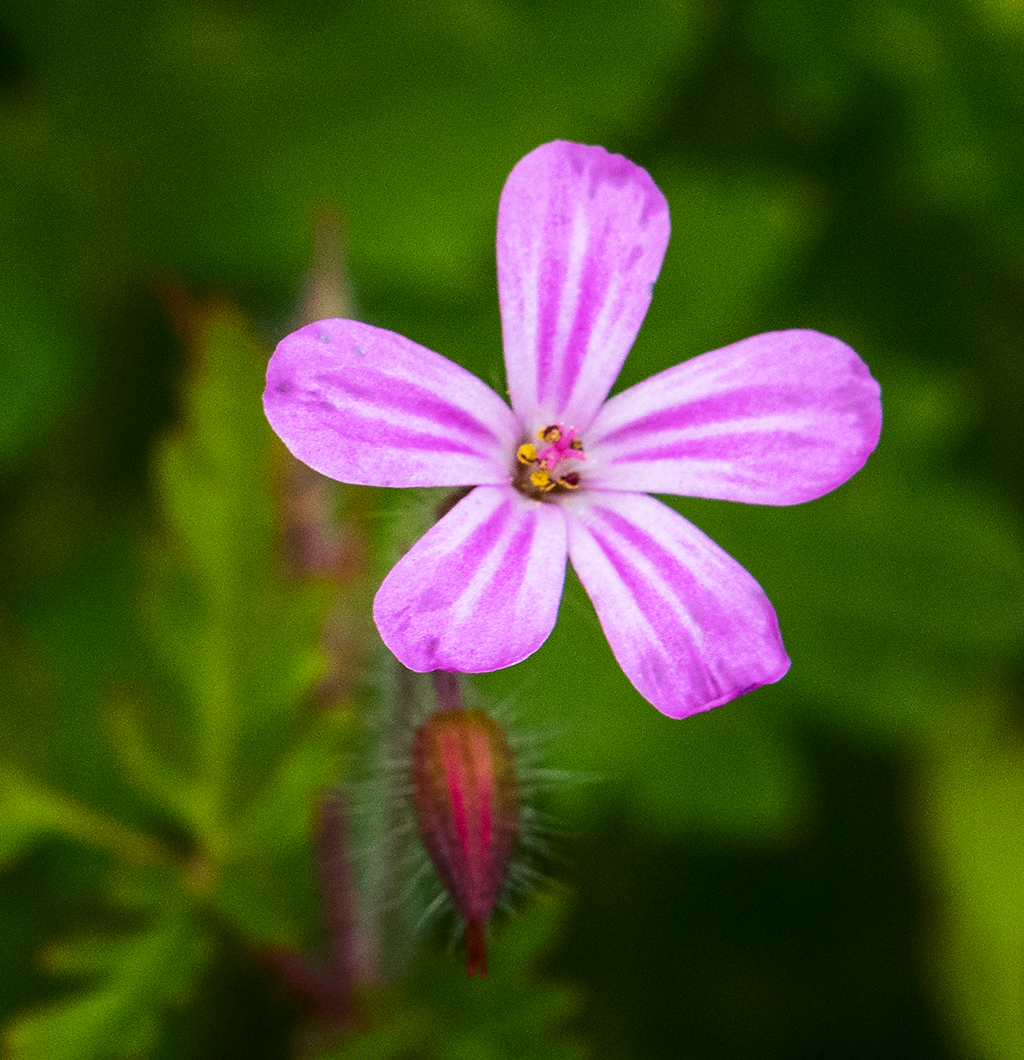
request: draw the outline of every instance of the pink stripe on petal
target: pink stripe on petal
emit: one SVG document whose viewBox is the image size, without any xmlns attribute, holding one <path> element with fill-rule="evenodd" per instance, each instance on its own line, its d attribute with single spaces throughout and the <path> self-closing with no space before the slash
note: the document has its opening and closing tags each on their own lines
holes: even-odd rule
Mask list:
<svg viewBox="0 0 1024 1060">
<path fill-rule="evenodd" d="M 508 482 L 520 430 L 509 407 L 483 382 L 453 362 L 399 335 L 352 320 L 317 321 L 282 339 L 268 365 L 264 407 L 271 425 L 296 457 L 329 477 L 349 483 L 385 486 L 446 486 Z"/>
<path fill-rule="evenodd" d="M 763 684 L 779 680 L 790 667 L 772 605 L 751 575 L 696 527 L 662 503 L 646 495 L 611 492 L 574 498 L 565 504 L 569 529 L 569 555 L 591 599 L 616 659 L 637 690 L 662 713 L 677 718 L 718 706 Z"/>
<path fill-rule="evenodd" d="M 776 505 L 804 502 L 831 491 L 860 469 L 877 444 L 881 426 L 880 388 L 857 353 L 837 339 L 809 330 L 792 330 L 762 334 L 692 359 L 652 377 L 607 401 L 587 435 L 588 488 L 659 492 Z"/>
<path fill-rule="evenodd" d="M 559 506 L 527 499 L 511 487 L 482 486 L 475 489 L 413 546 L 384 579 L 374 601 L 374 617 L 384 642 L 406 667 L 421 672 L 438 669 L 474 673 L 499 669 L 521 661 L 540 647 L 554 627 L 563 586 L 566 556 L 565 518 Z"/>
<path fill-rule="evenodd" d="M 601 148 L 558 141 L 539 147 L 516 164 L 502 192 L 498 221 L 498 279 L 509 390 L 516 413 L 531 431 L 555 421 L 583 429 L 591 422 L 623 364 L 647 311 L 669 238 L 669 214 L 664 198 L 644 169 Z"/>
</svg>

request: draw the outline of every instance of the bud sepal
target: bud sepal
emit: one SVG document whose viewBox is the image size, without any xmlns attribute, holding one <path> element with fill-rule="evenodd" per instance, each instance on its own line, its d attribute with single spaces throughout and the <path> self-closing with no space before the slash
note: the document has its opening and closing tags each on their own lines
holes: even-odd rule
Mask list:
<svg viewBox="0 0 1024 1060">
<path fill-rule="evenodd" d="M 487 974 L 485 930 L 503 890 L 517 836 L 519 803 L 514 756 L 503 728 L 483 711 L 460 709 L 436 710 L 416 732 L 413 745 L 411 770 L 412 796 L 420 835 L 434 868 L 466 926 L 467 971 L 470 976 Z"/>
</svg>

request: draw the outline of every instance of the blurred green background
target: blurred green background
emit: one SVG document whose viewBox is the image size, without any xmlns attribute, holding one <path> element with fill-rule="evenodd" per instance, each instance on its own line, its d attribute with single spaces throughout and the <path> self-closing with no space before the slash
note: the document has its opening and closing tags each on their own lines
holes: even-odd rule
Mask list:
<svg viewBox="0 0 1024 1060">
<path fill-rule="evenodd" d="M 1019 0 L 862 0 L 833 7 L 804 0 L 312 0 L 8 1 L 0 12 L 0 676 L 0 1017 L 8 1060 L 273 1057 L 864 1058 L 1024 1059 L 1024 743 L 1022 739 L 1024 319 L 1024 4 Z M 511 705 L 515 728 L 541 734 L 545 766 L 566 775 L 540 794 L 559 827 L 540 894 L 495 929 L 490 979 L 470 982 L 443 930 L 410 945 L 393 908 L 364 903 L 362 931 L 407 954 L 364 961 L 357 1030 L 318 1038 L 273 970 L 275 947 L 317 949 L 321 914 L 311 856 L 313 801 L 324 785 L 362 773 L 364 891 L 389 828 L 379 720 L 396 688 L 368 617 L 372 592 L 423 503 L 364 489 L 322 495 L 290 465 L 259 409 L 265 357 L 337 269 L 347 270 L 354 313 L 448 355 L 501 389 L 503 376 L 493 257 L 497 196 L 517 158 L 554 137 L 602 144 L 648 168 L 672 207 L 673 237 L 650 313 L 618 386 L 763 329 L 815 327 L 854 345 L 882 384 L 885 421 L 879 450 L 851 482 L 812 505 L 777 509 L 671 499 L 758 578 L 774 602 L 794 666 L 785 680 L 708 714 L 673 723 L 642 701 L 616 667 L 583 591 L 570 575 L 555 635 L 524 665 L 475 680 L 478 696 Z M 333 502 L 338 518 L 327 563 L 289 566 L 286 545 L 302 513 Z"/>
</svg>

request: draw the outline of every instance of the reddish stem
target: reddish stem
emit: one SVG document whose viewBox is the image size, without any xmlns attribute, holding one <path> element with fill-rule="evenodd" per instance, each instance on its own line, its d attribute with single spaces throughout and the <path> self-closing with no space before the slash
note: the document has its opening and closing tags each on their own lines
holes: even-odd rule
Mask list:
<svg viewBox="0 0 1024 1060">
<path fill-rule="evenodd" d="M 290 989 L 302 999 L 319 1021 L 339 1028 L 352 1024 L 354 1016 L 353 996 L 358 976 L 355 956 L 356 932 L 353 888 L 347 853 L 347 835 L 341 795 L 336 792 L 323 796 L 317 807 L 317 826 L 314 841 L 314 854 L 320 887 L 326 936 L 326 955 L 323 961 L 313 960 L 296 951 L 279 951 L 268 954 L 267 958 Z"/>
<path fill-rule="evenodd" d="M 484 926 L 480 919 L 472 918 L 466 922 L 465 940 L 467 959 L 467 973 L 470 978 L 477 975 L 481 978 L 487 978 L 487 959 Z"/>
<path fill-rule="evenodd" d="M 327 937 L 327 973 L 332 981 L 335 1004 L 331 1015 L 334 1023 L 348 1023 L 352 1016 L 352 999 L 357 977 L 356 959 L 356 930 L 354 903 L 354 889 L 348 857 L 347 830 L 342 796 L 337 791 L 323 797 L 319 803 L 315 851 L 324 911 L 324 919 Z"/>
<path fill-rule="evenodd" d="M 464 709 L 458 677 L 457 673 L 441 670 L 434 670 L 432 674 L 437 700 L 438 710 L 444 711 L 459 710 Z"/>
</svg>

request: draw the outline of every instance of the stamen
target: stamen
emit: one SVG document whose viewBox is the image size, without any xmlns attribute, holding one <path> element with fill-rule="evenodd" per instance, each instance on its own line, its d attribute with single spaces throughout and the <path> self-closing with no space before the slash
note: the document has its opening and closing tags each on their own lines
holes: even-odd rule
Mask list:
<svg viewBox="0 0 1024 1060">
<path fill-rule="evenodd" d="M 548 469 L 543 467 L 529 476 L 534 486 L 545 492 L 552 490 L 556 484 L 550 477 Z"/>
<path fill-rule="evenodd" d="M 567 428 L 557 423 L 547 425 L 539 430 L 537 436 L 539 441 L 545 443 L 542 449 L 533 443 L 523 443 L 516 449 L 516 461 L 512 484 L 527 496 L 537 500 L 546 499 L 547 495 L 576 490 L 582 484 L 579 472 L 567 470 L 573 461 L 586 459 L 582 441 L 576 437 L 578 430 L 574 427 Z"/>
</svg>

